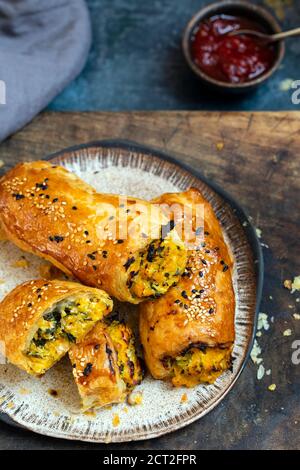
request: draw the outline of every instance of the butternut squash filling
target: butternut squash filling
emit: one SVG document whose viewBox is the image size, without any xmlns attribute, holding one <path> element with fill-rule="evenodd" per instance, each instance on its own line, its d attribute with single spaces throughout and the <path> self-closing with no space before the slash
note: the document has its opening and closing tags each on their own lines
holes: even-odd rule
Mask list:
<svg viewBox="0 0 300 470">
<path fill-rule="evenodd" d="M 179 240 L 175 240 L 171 237 L 155 240 L 150 243 L 147 250 L 143 251 L 135 258 L 129 258 L 125 266 L 129 273 L 128 285 L 133 296 L 137 298 L 158 297 L 166 293 L 169 288 L 177 283 L 186 266 L 187 258 L 187 253 L 184 244 Z"/>
<path fill-rule="evenodd" d="M 201 383 L 212 383 L 226 370 L 230 369 L 232 364 L 231 351 L 232 353 L 232 347 L 220 348 L 222 347 L 204 347 L 198 348 L 193 347 L 185 353 L 174 358 L 166 358 L 164 361 L 164 365 L 171 371 L 171 379 L 174 386 L 181 386 L 192 387 Z"/>
<path fill-rule="evenodd" d="M 134 336 L 130 328 L 121 322 L 114 320 L 106 329 L 106 330 L 110 337 L 117 355 L 117 363 L 121 377 L 125 384 L 128 392 L 143 380 L 143 371 L 139 360 L 136 353 L 135 342 Z"/>
<path fill-rule="evenodd" d="M 58 303 L 51 310 L 47 311 L 39 321 L 37 325 L 37 329 L 26 353 L 30 360 L 30 366 L 34 374 L 41 375 L 62 357 L 70 348 L 72 344 L 80 341 L 93 327 L 97 321 L 101 320 L 106 313 L 111 311 L 112 305 L 111 301 L 108 296 L 105 298 L 92 297 L 89 295 L 83 294 L 74 298 L 69 298 Z"/>
</svg>

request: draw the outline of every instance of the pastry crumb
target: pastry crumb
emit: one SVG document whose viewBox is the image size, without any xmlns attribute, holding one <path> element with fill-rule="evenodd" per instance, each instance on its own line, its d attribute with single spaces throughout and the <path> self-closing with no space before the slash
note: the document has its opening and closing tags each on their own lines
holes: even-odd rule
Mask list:
<svg viewBox="0 0 300 470">
<path fill-rule="evenodd" d="M 291 286 L 292 288 L 291 293 L 294 293 L 296 291 L 300 291 L 300 276 L 296 276 L 293 281 Z"/>
<path fill-rule="evenodd" d="M 141 393 L 139 392 L 134 392 L 136 393 L 131 393 L 128 398 L 128 404 L 132 406 L 138 405 L 142 404 L 143 398 Z"/>
<path fill-rule="evenodd" d="M 265 331 L 269 330 L 270 326 L 268 320 L 268 314 L 260 312 L 259 314 L 258 321 L 257 329 L 260 330 L 264 329 Z"/>
<path fill-rule="evenodd" d="M 291 336 L 292 334 L 292 330 L 291 329 L 287 329 L 283 332 L 283 336 Z"/>
<path fill-rule="evenodd" d="M 29 390 L 25 388 L 20 388 L 18 392 L 22 395 L 26 395 L 30 393 L 30 390 Z"/>
<path fill-rule="evenodd" d="M 118 414 L 114 414 L 113 417 L 112 423 L 114 427 L 115 427 L 119 426 L 120 422 L 120 418 Z"/>
<path fill-rule="evenodd" d="M 3 160 L 0 160 L 0 168 L 2 168 L 5 164 Z"/>
<path fill-rule="evenodd" d="M 28 268 L 29 266 L 29 262 L 23 257 L 17 261 L 11 265 L 13 266 L 11 267 L 20 268 Z"/>
<path fill-rule="evenodd" d="M 293 316 L 295 320 L 300 320 L 300 314 L 296 313 L 294 313 Z"/>
<path fill-rule="evenodd" d="M 286 78 L 280 82 L 279 87 L 281 91 L 289 91 L 292 87 L 293 84 L 295 80 L 290 78 Z"/>
<path fill-rule="evenodd" d="M 286 289 L 291 290 L 292 288 L 292 281 L 290 279 L 286 279 L 288 280 L 285 280 L 283 284 Z"/>
<path fill-rule="evenodd" d="M 218 151 L 224 150 L 223 149 L 225 145 L 224 142 L 218 142 L 217 144 L 216 142 L 216 147 Z"/>
<path fill-rule="evenodd" d="M 254 364 L 259 364 L 264 360 L 258 356 L 262 353 L 260 346 L 258 344 L 257 340 L 254 340 L 254 344 L 252 349 L 251 352 L 250 356 Z"/>
<path fill-rule="evenodd" d="M 271 384 L 270 386 L 269 384 L 268 390 L 271 391 L 275 391 L 276 389 L 276 384 Z"/>
<path fill-rule="evenodd" d="M 188 398 L 186 393 L 184 393 L 181 397 L 181 403 L 184 403 L 188 401 Z"/>
<path fill-rule="evenodd" d="M 260 380 L 262 379 L 265 374 L 265 369 L 263 365 L 261 363 L 260 365 L 257 372 L 257 379 Z"/>
<path fill-rule="evenodd" d="M 261 238 L 262 236 L 262 230 L 258 228 L 255 228 L 256 234 L 258 238 Z"/>
</svg>

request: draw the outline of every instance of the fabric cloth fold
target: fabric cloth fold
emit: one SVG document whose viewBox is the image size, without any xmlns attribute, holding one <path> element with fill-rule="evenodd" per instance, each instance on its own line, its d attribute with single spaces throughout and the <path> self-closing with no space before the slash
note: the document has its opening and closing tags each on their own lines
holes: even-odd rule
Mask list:
<svg viewBox="0 0 300 470">
<path fill-rule="evenodd" d="M 37 114 L 57 95 L 63 90 L 65 86 L 79 74 L 85 64 L 91 43 L 91 28 L 88 10 L 84 0 L 0 0 L 0 141 L 27 124 Z"/>
</svg>

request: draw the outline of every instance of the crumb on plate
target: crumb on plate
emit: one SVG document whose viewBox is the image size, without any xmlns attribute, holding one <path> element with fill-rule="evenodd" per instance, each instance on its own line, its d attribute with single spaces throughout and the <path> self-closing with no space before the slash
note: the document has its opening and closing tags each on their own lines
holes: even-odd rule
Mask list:
<svg viewBox="0 0 300 470">
<path fill-rule="evenodd" d="M 113 417 L 112 423 L 114 427 L 115 427 L 119 426 L 120 422 L 120 418 L 118 414 L 114 414 Z"/>
<path fill-rule="evenodd" d="M 26 259 L 25 257 L 21 257 L 20 259 L 12 264 L 12 267 L 19 268 L 27 268 L 29 267 L 29 263 Z"/>
<path fill-rule="evenodd" d="M 181 403 L 184 403 L 188 401 L 188 398 L 186 393 L 184 393 L 181 397 Z"/>
<path fill-rule="evenodd" d="M 292 334 L 292 330 L 291 329 L 287 329 L 283 332 L 283 336 L 291 336 Z"/>
<path fill-rule="evenodd" d="M 271 391 L 275 391 L 276 389 L 276 384 L 272 383 L 274 384 L 269 385 L 268 390 Z"/>
</svg>

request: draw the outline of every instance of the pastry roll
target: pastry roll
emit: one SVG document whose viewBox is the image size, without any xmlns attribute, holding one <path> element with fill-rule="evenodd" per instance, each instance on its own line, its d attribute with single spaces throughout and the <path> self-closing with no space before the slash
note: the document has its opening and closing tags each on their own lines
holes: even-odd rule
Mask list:
<svg viewBox="0 0 300 470">
<path fill-rule="evenodd" d="M 129 327 L 122 323 L 115 320 L 109 325 L 103 322 L 99 322 L 93 329 L 79 344 L 73 345 L 69 352 L 69 356 L 72 364 L 74 377 L 81 397 L 83 410 L 102 407 L 110 404 L 124 401 L 129 392 L 133 389 L 135 385 L 139 384 L 143 378 L 142 369 L 136 353 L 133 333 Z"/>
<path fill-rule="evenodd" d="M 165 194 L 156 201 L 162 204 L 172 205 L 176 204 L 187 209 L 193 214 L 192 223 L 195 233 L 202 232 L 201 243 L 190 249 L 186 269 L 177 285 L 173 287 L 162 297 L 156 300 L 148 301 L 140 305 L 140 334 L 146 363 L 153 377 L 157 379 L 170 379 L 174 385 L 191 387 L 200 383 L 212 383 L 222 372 L 231 367 L 231 356 L 235 334 L 234 325 L 235 299 L 232 280 L 233 261 L 229 249 L 224 240 L 220 226 L 212 208 L 197 189 L 192 189 L 185 192 L 176 194 Z M 203 207 L 202 220 L 199 226 L 195 227 L 195 217 L 193 212 L 195 207 Z"/>
<path fill-rule="evenodd" d="M 172 227 L 167 230 L 168 220 L 156 205 L 138 199 L 98 193 L 74 174 L 61 167 L 42 161 L 20 164 L 5 175 L 0 181 L 0 220 L 8 238 L 22 249 L 47 259 L 64 272 L 75 277 L 87 286 L 100 287 L 120 300 L 137 304 L 147 298 L 163 294 L 178 280 L 186 265 L 187 254 L 184 245 Z"/>
<path fill-rule="evenodd" d="M 61 358 L 65 355 L 72 345 L 80 341 L 94 326 L 99 321 L 112 311 L 113 303 L 109 296 L 102 290 L 86 287 L 73 282 L 33 280 L 20 285 L 8 294 L 0 304 L 0 339 L 4 344 L 6 357 L 12 363 L 32 375 L 42 375 Z"/>
</svg>

